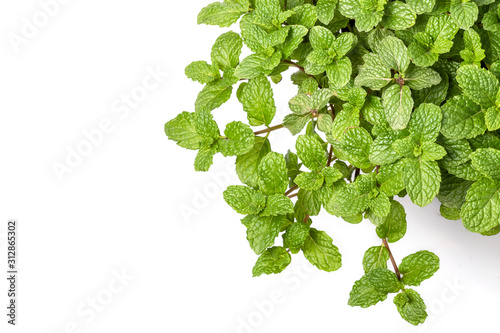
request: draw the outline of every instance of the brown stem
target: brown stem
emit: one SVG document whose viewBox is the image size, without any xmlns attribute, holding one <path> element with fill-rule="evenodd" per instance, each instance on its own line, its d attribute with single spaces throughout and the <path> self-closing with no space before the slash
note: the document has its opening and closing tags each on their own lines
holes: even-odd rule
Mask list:
<svg viewBox="0 0 500 333">
<path fill-rule="evenodd" d="M 278 125 L 271 127 L 268 128 L 260 131 L 254 132 L 255 135 L 263 134 L 267 133 L 280 129 L 284 127 L 284 124 L 279 124 L 281 125 Z"/>
<path fill-rule="evenodd" d="M 307 214 L 306 214 L 304 219 L 303 222 L 303 223 L 307 223 L 309 219 L 309 215 Z"/>
<path fill-rule="evenodd" d="M 295 184 L 294 186 L 289 189 L 289 190 L 285 192 L 285 196 L 287 196 L 292 192 L 298 188 L 297 184 L 296 186 Z"/>
<path fill-rule="evenodd" d="M 295 193 L 287 196 L 290 198 L 292 198 L 297 196 L 298 194 L 299 193 Z"/>
<path fill-rule="evenodd" d="M 317 82 L 317 80 L 314 76 L 307 73 L 305 71 L 304 67 L 299 65 L 296 63 L 289 60 L 282 60 L 282 62 L 293 66 L 297 68 L 303 72 L 310 77 L 316 80 Z"/>
<path fill-rule="evenodd" d="M 397 276 L 398 280 L 401 280 L 401 275 L 400 273 L 397 265 L 388 244 L 387 240 L 385 238 L 383 239 L 382 240 L 383 246 L 388 250 L 390 259 L 393 266 L 395 272 Z"/>
<path fill-rule="evenodd" d="M 334 146 L 330 145 L 329 154 L 327 162 L 327 165 L 325 166 L 329 167 L 331 165 L 333 158 L 333 147 Z"/>
<path fill-rule="evenodd" d="M 356 178 L 360 175 L 360 168 L 355 168 L 355 170 L 353 182 L 357 179 Z"/>
</svg>

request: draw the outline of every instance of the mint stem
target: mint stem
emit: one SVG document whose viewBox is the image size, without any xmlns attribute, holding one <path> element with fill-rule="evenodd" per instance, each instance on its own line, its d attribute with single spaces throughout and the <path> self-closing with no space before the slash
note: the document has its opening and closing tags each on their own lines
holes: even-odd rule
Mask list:
<svg viewBox="0 0 500 333">
<path fill-rule="evenodd" d="M 263 134 L 267 133 L 280 129 L 284 127 L 284 124 L 279 124 L 281 125 L 278 125 L 271 127 L 268 128 L 260 131 L 254 132 L 255 135 Z"/>
<path fill-rule="evenodd" d="M 285 196 L 287 196 L 292 192 L 298 188 L 297 184 L 296 186 L 295 184 L 294 186 L 289 189 L 289 190 L 285 192 Z"/>
<path fill-rule="evenodd" d="M 390 259 L 393 266 L 395 272 L 397 276 L 398 280 L 401 280 L 401 275 L 399 271 L 398 267 L 393 256 L 388 243 L 386 239 L 382 239 L 383 246 L 388 250 Z"/>
</svg>

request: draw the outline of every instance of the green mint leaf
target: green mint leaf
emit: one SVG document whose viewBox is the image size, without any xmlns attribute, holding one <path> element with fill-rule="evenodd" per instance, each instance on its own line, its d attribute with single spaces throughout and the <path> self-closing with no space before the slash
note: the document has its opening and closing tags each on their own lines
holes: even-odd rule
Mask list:
<svg viewBox="0 0 500 333">
<path fill-rule="evenodd" d="M 217 64 L 223 70 L 230 68 L 235 68 L 239 64 L 239 60 L 242 49 L 243 43 L 241 37 L 235 32 L 230 31 L 225 33 L 218 37 L 215 43 L 212 48 L 211 55 L 212 63 Z"/>
<path fill-rule="evenodd" d="M 330 23 L 333 20 L 337 2 L 337 0 L 318 0 L 316 7 L 317 15 L 320 22 L 326 25 Z"/>
<path fill-rule="evenodd" d="M 434 142 L 438 136 L 441 128 L 442 113 L 439 107 L 433 104 L 427 103 L 423 103 L 413 112 L 412 117 L 408 125 L 408 127 L 411 137 L 417 142 L 422 143 L 427 141 Z"/>
<path fill-rule="evenodd" d="M 339 89 L 345 86 L 349 81 L 351 77 L 352 71 L 352 65 L 350 59 L 347 57 L 341 57 L 343 58 L 333 60 L 326 68 L 326 72 L 328 77 L 331 88 L 335 89 Z"/>
<path fill-rule="evenodd" d="M 310 99 L 311 110 L 315 110 L 318 111 L 327 105 L 330 100 L 334 95 L 333 91 L 329 89 L 322 89 L 315 91 L 312 95 Z"/>
<path fill-rule="evenodd" d="M 271 151 L 270 143 L 268 139 L 263 137 L 255 137 L 254 145 L 252 149 L 246 153 L 238 156 L 236 159 L 236 172 L 241 182 L 249 186 L 254 188 L 258 187 L 258 181 L 259 177 L 257 172 L 259 164 L 265 155 Z"/>
<path fill-rule="evenodd" d="M 488 108 L 485 114 L 485 122 L 487 127 L 489 131 L 494 131 L 500 128 L 500 109 L 497 107 L 493 106 L 489 108 Z"/>
<path fill-rule="evenodd" d="M 294 210 L 295 216 L 298 221 L 303 221 L 306 214 L 310 216 L 317 216 L 321 209 L 321 193 L 318 191 L 313 191 L 302 189 L 300 189 L 298 193 L 298 199 L 295 205 Z"/>
<path fill-rule="evenodd" d="M 389 253 L 387 249 L 383 245 L 371 247 L 366 251 L 363 257 L 363 267 L 365 274 L 369 273 L 369 272 L 378 268 L 387 268 L 387 262 L 389 259 Z"/>
<path fill-rule="evenodd" d="M 379 42 L 377 47 L 377 51 L 380 56 L 381 62 L 388 68 L 396 70 L 400 73 L 406 72 L 410 63 L 410 59 L 408 55 L 408 51 L 406 45 L 398 37 L 388 36 L 383 39 Z"/>
<path fill-rule="evenodd" d="M 411 94 L 411 90 L 408 86 L 395 83 L 390 86 L 383 91 L 382 96 L 386 119 L 390 126 L 395 130 L 405 129 L 410 119 L 411 112 L 414 104 Z"/>
<path fill-rule="evenodd" d="M 194 162 L 195 170 L 195 171 L 199 171 L 204 172 L 208 171 L 210 167 L 213 163 L 213 157 L 217 152 L 217 148 L 213 146 L 212 147 L 206 148 L 200 148 L 195 159 L 195 164 Z"/>
<path fill-rule="evenodd" d="M 500 182 L 492 180 L 488 178 L 484 178 L 474 183 L 468 191 L 466 197 L 466 201 L 462 208 L 461 213 L 462 220 L 465 227 L 472 232 L 483 233 L 499 225 L 498 217 L 500 213 Z"/>
<path fill-rule="evenodd" d="M 319 86 L 318 82 L 315 78 L 308 77 L 300 83 L 299 88 L 299 94 L 304 94 L 310 96 L 318 90 Z"/>
<path fill-rule="evenodd" d="M 476 3 L 472 1 L 452 0 L 450 11 L 450 15 L 454 22 L 462 29 L 467 29 L 471 27 L 477 19 L 479 11 Z"/>
<path fill-rule="evenodd" d="M 420 67 L 428 67 L 433 65 L 439 58 L 439 53 L 432 53 L 431 50 L 430 44 L 424 45 L 417 41 L 413 41 L 408 47 L 408 52 L 414 64 Z M 430 40 L 432 38 L 429 36 Z"/>
<path fill-rule="evenodd" d="M 407 4 L 412 8 L 415 13 L 420 14 L 421 14 L 432 11 L 436 3 L 436 0 L 407 0 Z"/>
<path fill-rule="evenodd" d="M 500 32 L 496 32 L 488 31 L 480 29 L 478 32 L 481 38 L 481 42 L 486 54 L 486 57 L 490 62 L 494 62 L 500 58 Z"/>
<path fill-rule="evenodd" d="M 402 238 L 406 233 L 407 228 L 406 215 L 404 208 L 400 203 L 396 201 L 392 201 L 390 211 L 388 215 L 384 218 L 382 220 L 376 230 L 378 237 L 382 239 L 387 239 L 387 241 L 391 243 L 396 242 Z"/>
<path fill-rule="evenodd" d="M 305 27 L 300 25 L 294 25 L 290 26 L 290 30 L 286 39 L 282 44 L 276 45 L 281 52 L 283 58 L 287 58 L 300 46 L 303 41 L 304 36 L 306 36 L 309 30 Z"/>
<path fill-rule="evenodd" d="M 394 1 L 388 3 L 385 7 L 384 15 L 380 24 L 386 28 L 394 30 L 403 30 L 408 28 L 414 25 L 416 20 L 417 15 L 415 13 L 408 4 L 404 3 L 400 1 Z"/>
<path fill-rule="evenodd" d="M 478 33 L 472 29 L 465 30 L 463 35 L 465 50 L 460 51 L 460 55 L 464 61 L 461 65 L 473 64 L 479 67 L 481 62 L 485 57 L 485 52 L 482 48 L 481 39 Z"/>
<path fill-rule="evenodd" d="M 373 165 L 382 165 L 391 164 L 395 162 L 402 157 L 400 154 L 395 151 L 392 145 L 396 140 L 406 137 L 404 131 L 397 132 L 389 132 L 380 134 L 374 141 L 371 147 L 369 156 L 370 160 Z"/>
<path fill-rule="evenodd" d="M 473 182 L 459 178 L 450 174 L 444 174 L 442 177 L 442 181 L 440 191 L 437 197 L 443 205 L 447 207 L 452 208 L 459 210 L 466 201 L 466 193 L 470 188 Z"/>
<path fill-rule="evenodd" d="M 499 88 L 499 83 L 497 78 L 490 72 L 485 69 L 470 65 L 462 67 L 457 70 L 457 80 L 464 92 L 470 99 L 484 108 L 488 108 L 495 105 L 496 98 Z"/>
<path fill-rule="evenodd" d="M 303 246 L 305 242 L 306 238 L 308 238 L 310 233 L 310 228 L 309 224 L 300 222 L 296 222 L 287 227 L 286 232 L 282 235 L 283 241 L 283 245 L 285 248 L 289 248 L 292 253 L 298 253 Z"/>
<path fill-rule="evenodd" d="M 185 72 L 186 76 L 194 81 L 197 81 L 203 84 L 206 84 L 220 78 L 220 74 L 219 70 L 216 66 L 210 65 L 205 61 L 195 61 L 186 67 Z"/>
<path fill-rule="evenodd" d="M 449 220 L 460 220 L 461 216 L 460 215 L 460 209 L 449 207 L 442 204 L 440 206 L 440 215 Z"/>
<path fill-rule="evenodd" d="M 276 112 L 275 102 L 273 96 L 273 91 L 267 77 L 263 76 L 259 76 L 249 80 L 248 84 L 244 88 L 241 96 L 241 100 L 244 110 L 247 114 L 248 119 L 251 126 L 269 125 L 273 119 Z"/>
<path fill-rule="evenodd" d="M 355 127 L 347 130 L 343 133 L 340 139 L 341 144 L 346 153 L 346 157 L 349 162 L 356 167 L 362 169 L 369 168 L 371 165 L 369 157 L 371 146 L 373 144 L 373 140 L 370 134 L 364 128 L 360 127 Z"/>
<path fill-rule="evenodd" d="M 423 68 L 415 66 L 411 66 L 409 70 L 405 73 L 404 83 L 409 87 L 414 90 L 419 90 L 433 86 L 439 84 L 441 81 L 441 76 L 434 70 L 430 68 Z"/>
<path fill-rule="evenodd" d="M 306 114 L 291 114 L 284 117 L 283 123 L 286 128 L 288 128 L 292 135 L 296 135 L 299 134 L 311 119 L 311 117 L 309 113 L 304 113 Z"/>
<path fill-rule="evenodd" d="M 259 180 L 259 187 L 262 192 L 267 195 L 278 194 L 283 194 L 287 190 L 288 184 L 288 178 L 285 158 L 281 154 L 274 152 L 269 152 L 261 161 L 258 168 Z"/>
<path fill-rule="evenodd" d="M 385 117 L 384 108 L 380 97 L 368 95 L 364 105 L 361 110 L 364 119 L 373 125 L 382 125 L 387 124 Z"/>
<path fill-rule="evenodd" d="M 365 175 L 358 176 L 355 182 L 347 185 L 340 186 L 335 188 L 335 195 L 324 205 L 327 212 L 333 215 L 340 216 L 353 216 L 366 210 L 368 207 L 370 200 L 370 195 L 372 191 L 376 186 L 376 184 L 373 173 L 369 175 L 371 176 Z"/>
<path fill-rule="evenodd" d="M 404 284 L 400 281 L 398 279 L 396 274 L 386 268 L 377 268 L 372 270 L 366 274 L 370 282 L 375 288 L 378 291 L 384 293 L 395 293 L 399 292 L 403 287 L 404 289 Z"/>
<path fill-rule="evenodd" d="M 427 141 L 422 143 L 421 148 L 422 153 L 421 156 L 422 161 L 434 161 L 441 160 L 447 153 L 445 149 L 440 145 L 436 143 Z"/>
<path fill-rule="evenodd" d="M 426 307 L 424 302 L 420 296 L 417 292 L 411 289 L 406 289 L 400 293 L 396 295 L 393 301 L 396 306 L 398 311 L 403 319 L 415 326 L 424 322 L 427 317 Z"/>
<path fill-rule="evenodd" d="M 460 28 L 456 25 L 448 14 L 443 13 L 443 14 L 432 16 L 429 20 L 424 31 L 433 38 L 435 44 L 442 40 L 447 40 L 451 41 Z"/>
<path fill-rule="evenodd" d="M 213 3 L 207 6 L 202 9 L 198 16 L 198 24 L 217 25 L 221 27 L 228 27 L 234 23 L 239 19 L 241 15 L 248 11 L 250 6 L 250 0 L 233 0 L 231 1 L 225 1 L 224 3 L 218 2 Z"/>
<path fill-rule="evenodd" d="M 347 305 L 354 306 L 359 306 L 363 308 L 366 308 L 384 300 L 387 298 L 387 294 L 376 290 L 375 286 L 371 283 L 366 274 L 360 280 L 356 281 L 350 293 L 350 297 Z"/>
<path fill-rule="evenodd" d="M 251 79 L 261 75 L 269 75 L 273 70 L 277 66 L 278 66 L 281 60 L 281 52 L 276 52 L 270 57 L 263 55 L 257 54 L 253 54 L 243 59 L 241 63 L 237 66 L 235 72 L 235 76 L 240 79 Z"/>
<path fill-rule="evenodd" d="M 403 159 L 395 163 L 381 166 L 377 175 L 377 180 L 380 187 L 380 191 L 384 193 L 388 196 L 392 196 L 396 195 L 402 191 L 405 187 L 402 171 L 402 168 L 404 163 Z"/>
<path fill-rule="evenodd" d="M 296 146 L 297 152 L 298 157 L 304 164 L 308 169 L 315 171 L 319 171 L 325 167 L 327 161 L 325 152 L 319 141 L 315 137 L 306 135 L 302 135 L 297 138 Z"/>
<path fill-rule="evenodd" d="M 291 262 L 291 256 L 284 247 L 271 247 L 264 252 L 258 259 L 252 271 L 254 278 L 263 274 L 276 274 L 282 272 Z"/>
<path fill-rule="evenodd" d="M 374 27 L 378 25 L 382 19 L 384 14 L 382 6 L 381 11 L 380 11 L 362 10 L 360 12 L 355 18 L 356 22 L 356 26 L 359 31 L 366 32 L 371 31 Z M 385 1 L 381 1 L 381 2 L 385 4 Z M 339 3 L 345 2 L 344 0 Z"/>
<path fill-rule="evenodd" d="M 482 19 L 483 29 L 489 31 L 496 32 L 500 31 L 500 23 L 499 19 L 498 12 L 492 11 L 490 11 L 485 13 Z"/>
<path fill-rule="evenodd" d="M 326 133 L 331 133 L 333 126 L 333 122 L 332 118 L 330 114 L 319 114 L 317 118 L 317 126 L 318 130 L 323 132 Z"/>
<path fill-rule="evenodd" d="M 334 57 L 327 52 L 328 51 L 320 50 L 313 50 L 307 57 L 307 61 L 315 65 L 322 66 L 329 64 L 333 61 Z"/>
<path fill-rule="evenodd" d="M 212 142 L 217 140 L 220 136 L 220 132 L 217 123 L 213 120 L 213 116 L 208 109 L 203 109 L 195 112 L 195 128 L 197 133 L 205 137 L 205 140 L 208 144 L 212 144 Z"/>
<path fill-rule="evenodd" d="M 300 25 L 304 26 L 310 30 L 315 24 L 318 18 L 315 6 L 309 4 L 305 4 L 300 6 L 293 8 L 294 15 L 289 18 L 288 23 L 292 25 Z"/>
<path fill-rule="evenodd" d="M 482 148 L 477 150 L 470 155 L 473 167 L 487 177 L 491 178 L 495 180 L 500 180 L 500 170 L 498 166 L 500 162 L 500 150 L 495 149 L 491 148 Z"/>
<path fill-rule="evenodd" d="M 334 47 L 334 42 L 336 39 L 333 34 L 330 30 L 324 27 L 318 26 L 314 26 L 316 27 L 311 28 L 309 35 L 310 42 L 312 47 L 316 50 L 323 51 L 327 51 Z"/>
<path fill-rule="evenodd" d="M 263 217 L 263 216 L 250 215 L 251 217 L 247 222 L 247 238 L 249 242 L 250 246 L 256 254 L 262 254 L 265 250 L 273 245 L 276 238 L 279 234 L 282 225 L 286 219 L 284 215 Z"/>
<path fill-rule="evenodd" d="M 285 156 L 287 171 L 288 169 L 287 174 L 290 179 L 290 187 L 293 182 L 293 181 L 299 173 L 301 173 L 300 169 L 301 165 L 302 164 L 299 164 L 297 155 L 289 150 Z"/>
<path fill-rule="evenodd" d="M 228 187 L 223 194 L 225 200 L 229 206 L 230 206 L 238 213 L 247 215 L 252 214 L 256 214 L 262 211 L 266 205 L 266 199 L 264 195 L 260 192 L 252 189 L 246 186 L 237 185 L 233 185 Z"/>
<path fill-rule="evenodd" d="M 304 255 L 309 262 L 321 270 L 329 272 L 338 270 L 342 266 L 341 255 L 337 247 L 332 242 L 332 238 L 327 235 L 324 231 L 319 231 L 311 227 L 309 236 L 305 240 L 302 249 Z"/>
<path fill-rule="evenodd" d="M 172 140 L 182 147 L 188 149 L 195 150 L 200 148 L 200 144 L 204 139 L 196 130 L 195 120 L 196 116 L 195 113 L 191 113 L 184 111 L 175 118 L 171 120 L 165 124 L 165 132 L 168 138 Z"/>
<path fill-rule="evenodd" d="M 198 95 L 197 99 L 195 103 L 195 109 L 199 110 L 203 108 L 207 108 L 210 110 L 216 109 L 229 100 L 231 96 L 233 87 L 231 86 L 237 82 L 233 82 L 235 80 L 223 78 L 225 79 L 218 80 L 208 83 Z"/>
<path fill-rule="evenodd" d="M 255 141 L 255 136 L 253 132 L 249 126 L 239 121 L 235 121 L 228 124 L 224 132 L 226 138 L 221 139 L 220 138 L 218 142 L 220 151 L 224 156 L 236 156 L 244 154 L 248 152 L 253 148 Z"/>
<path fill-rule="evenodd" d="M 311 172 L 307 173 L 305 172 L 300 174 L 296 177 L 294 181 L 299 187 L 299 188 L 307 190 L 316 190 L 320 189 L 324 182 L 324 177 L 322 173 L 316 172 Z"/>
<path fill-rule="evenodd" d="M 337 59 L 339 59 L 345 56 L 353 47 L 357 42 L 357 38 L 353 33 L 347 32 L 339 35 L 335 41 L 334 39 L 333 45 L 333 49 L 335 52 Z"/>
<path fill-rule="evenodd" d="M 441 180 L 440 170 L 436 161 L 424 161 L 419 158 L 408 158 L 403 168 L 405 187 L 412 202 L 421 207 L 423 207 L 431 203 L 435 196 L 438 194 Z"/>
<path fill-rule="evenodd" d="M 439 106 L 446 99 L 450 85 L 449 78 L 446 72 L 438 70 L 441 80 L 439 84 L 426 88 L 419 90 L 412 90 L 412 96 L 416 107 L 423 103 L 432 103 Z"/>
<path fill-rule="evenodd" d="M 284 215 L 289 213 L 293 213 L 294 209 L 293 203 L 290 198 L 282 194 L 275 194 L 267 197 L 266 208 L 259 214 L 262 216 L 273 216 Z"/>
<path fill-rule="evenodd" d="M 471 101 L 466 95 L 459 95 L 447 101 L 441 108 L 443 116 L 441 132 L 448 138 L 452 139 L 473 138 L 486 132 L 485 115 L 480 106 Z"/>
<path fill-rule="evenodd" d="M 364 86 L 369 88 L 373 90 L 379 90 L 386 86 L 392 79 L 390 69 L 385 66 L 378 54 L 368 53 L 363 57 L 364 65 L 360 69 L 359 75 L 355 78 L 355 84 L 358 86 Z"/>
<path fill-rule="evenodd" d="M 308 113 L 312 110 L 314 109 L 312 101 L 310 97 L 309 97 L 305 94 L 298 94 L 291 99 L 288 104 L 291 111 L 300 115 L 303 114 Z"/>
<path fill-rule="evenodd" d="M 327 135 L 330 142 L 335 140 L 339 140 L 342 135 L 348 128 L 352 127 L 356 127 L 360 125 L 360 110 L 357 108 L 347 103 L 343 105 L 343 109 L 337 114 L 334 120 L 331 135 Z M 332 141 L 330 137 L 334 139 Z"/>
<path fill-rule="evenodd" d="M 323 174 L 325 179 L 325 183 L 329 186 L 330 186 L 335 182 L 343 178 L 344 177 L 341 171 L 334 167 L 326 167 L 322 170 L 322 174 Z"/>
<path fill-rule="evenodd" d="M 431 277 L 439 268 L 439 259 L 434 253 L 427 251 L 420 251 L 403 258 L 401 263 L 398 267 L 400 272 L 402 275 L 402 281 L 407 285 L 415 286 L 419 286 L 421 282 Z"/>
<path fill-rule="evenodd" d="M 375 215 L 379 217 L 385 217 L 390 213 L 391 207 L 391 202 L 387 195 L 380 193 L 375 198 L 370 200 L 369 205 L 371 212 Z"/>
<path fill-rule="evenodd" d="M 405 137 L 407 138 L 395 140 L 392 146 L 393 148 L 399 155 L 409 157 L 414 156 L 415 149 L 417 148 L 417 145 L 414 140 L 410 137 Z M 420 154 L 416 155 L 420 157 Z"/>
</svg>

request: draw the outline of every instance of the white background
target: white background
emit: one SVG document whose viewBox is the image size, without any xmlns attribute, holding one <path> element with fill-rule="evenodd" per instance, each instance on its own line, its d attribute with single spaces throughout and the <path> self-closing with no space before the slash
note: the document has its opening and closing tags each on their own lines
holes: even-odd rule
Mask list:
<svg viewBox="0 0 500 333">
<path fill-rule="evenodd" d="M 15 48 L 10 40 L 15 35 L 22 36 L 22 28 L 42 11 L 39 2 L 32 0 L 2 1 L 0 5 L 1 53 L 0 70 L 0 223 L 1 268 L 5 272 L 5 231 L 8 218 L 18 218 L 20 226 L 18 324 L 14 329 L 6 324 L 7 287 L 5 277 L 0 284 L 0 332 L 218 332 L 357 332 L 388 332 L 497 331 L 500 306 L 500 238 L 487 238 L 465 231 L 460 222 L 441 219 L 437 201 L 423 210 L 402 199 L 408 214 L 408 234 L 392 247 L 396 260 L 424 248 L 440 256 L 442 269 L 417 289 L 429 305 L 427 326 L 413 327 L 400 318 L 390 298 L 368 310 L 346 306 L 351 286 L 362 274 L 361 259 L 366 248 L 381 244 L 369 222 L 353 226 L 325 213 L 314 219 L 316 227 L 329 233 L 343 254 L 343 267 L 334 274 L 316 271 L 298 253 L 284 274 L 251 278 L 251 271 L 257 256 L 249 249 L 240 217 L 224 203 L 221 193 L 228 184 L 239 184 L 232 160 L 217 156 L 210 173 L 195 173 L 193 168 L 194 152 L 182 150 L 164 136 L 163 124 L 183 110 L 192 112 L 200 85 L 184 77 L 184 67 L 194 60 L 210 60 L 210 46 L 225 29 L 196 25 L 196 14 L 209 0 L 182 1 L 162 0 L 75 0 L 62 4 L 45 25 Z M 90 147 L 92 151 L 59 179 L 53 168 L 54 162 L 64 164 L 69 150 L 85 145 L 84 131 L 94 131 L 107 119 L 113 127 Z M 133 108 L 123 108 L 122 96 L 140 91 L 143 80 L 148 78 L 148 68 L 169 74 Z M 296 88 L 286 82 L 274 87 L 278 114 L 273 124 L 279 124 L 287 112 L 287 102 L 296 92 Z M 245 120 L 245 115 L 235 98 L 213 113 L 222 128 L 231 119 Z M 285 153 L 292 137 L 285 129 L 271 134 L 274 150 Z M 120 283 L 114 276 L 124 271 L 130 280 Z M 89 306 L 97 298 L 96 310 Z"/>
</svg>

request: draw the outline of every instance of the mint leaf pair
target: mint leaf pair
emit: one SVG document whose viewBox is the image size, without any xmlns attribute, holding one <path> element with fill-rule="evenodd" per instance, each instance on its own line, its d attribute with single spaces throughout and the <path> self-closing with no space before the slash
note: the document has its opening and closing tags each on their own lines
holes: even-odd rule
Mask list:
<svg viewBox="0 0 500 333">
<path fill-rule="evenodd" d="M 473 232 L 486 233 L 495 228 L 498 228 L 499 223 L 498 218 L 498 214 L 500 214 L 500 174 L 498 171 L 498 163 L 500 163 L 500 150 L 492 148 L 480 148 L 470 155 L 473 167 L 483 175 L 483 178 L 476 182 L 468 189 L 465 202 L 462 207 L 461 214 L 464 226 Z"/>
<path fill-rule="evenodd" d="M 409 56 L 411 57 L 414 64 L 421 67 L 428 67 L 433 65 L 438 59 L 440 54 L 449 52 L 453 44 L 453 38 L 460 28 L 448 14 L 444 13 L 439 15 L 433 16 L 428 20 L 424 32 L 418 32 L 413 36 L 414 40 L 408 47 Z"/>
<path fill-rule="evenodd" d="M 440 108 L 433 104 L 423 103 L 414 111 L 411 119 L 408 125 L 409 136 L 403 139 L 396 140 L 392 145 L 393 149 L 399 154 L 404 156 L 402 168 L 405 187 L 413 203 L 422 207 L 427 205 L 432 201 L 439 191 L 441 179 L 441 174 L 438 163 L 435 161 L 442 159 L 447 153 L 443 147 L 435 142 L 438 136 L 441 126 L 441 122 L 442 116 Z"/>
<path fill-rule="evenodd" d="M 345 16 L 352 19 L 355 19 L 356 27 L 359 31 L 370 31 L 380 23 L 384 26 L 396 30 L 400 30 L 408 28 L 415 24 L 416 15 L 409 5 L 399 1 L 389 2 L 383 0 L 377 1 L 347 0 L 345 1 L 339 1 L 339 11 Z"/>
<path fill-rule="evenodd" d="M 495 75 L 488 70 L 471 65 L 467 65 L 460 68 L 457 72 L 457 80 L 466 95 L 484 111 L 484 119 L 486 126 L 489 131 L 493 131 L 500 128 L 500 109 L 499 82 Z M 481 116 L 477 116 L 476 119 L 481 125 Z M 477 132 L 480 134 L 482 126 Z"/>
<path fill-rule="evenodd" d="M 331 88 L 341 88 L 347 84 L 352 74 L 352 65 L 350 59 L 345 56 L 353 47 L 357 41 L 355 35 L 351 33 L 343 33 L 337 39 L 329 29 L 315 25 L 310 31 L 309 37 L 313 51 L 308 54 L 307 59 L 308 62 L 314 64 L 314 71 L 309 70 L 308 73 L 312 75 L 326 71 Z"/>
<path fill-rule="evenodd" d="M 419 294 L 412 289 L 404 288 L 407 286 L 418 286 L 424 280 L 432 276 L 439 268 L 439 259 L 433 253 L 426 251 L 420 251 L 404 258 L 399 266 L 399 271 L 402 275 L 401 281 L 397 275 L 386 268 L 386 263 L 389 257 L 388 253 L 383 251 L 384 247 L 372 247 L 365 254 L 363 263 L 366 263 L 365 274 L 360 280 L 356 281 L 350 293 L 348 304 L 352 306 L 368 307 L 386 299 L 389 293 L 398 293 L 394 298 L 394 303 L 403 319 L 414 325 L 424 322 L 427 316 L 425 304 Z"/>
<path fill-rule="evenodd" d="M 376 53 L 368 53 L 363 58 L 365 62 L 355 80 L 356 85 L 361 86 L 365 86 L 374 90 L 379 90 L 386 87 L 382 92 L 382 98 L 386 120 L 391 127 L 396 130 L 400 130 L 406 128 L 411 115 L 412 109 L 414 104 L 410 89 L 418 90 L 432 86 L 441 82 L 441 76 L 433 69 L 410 66 L 410 58 L 408 50 L 404 43 L 399 39 L 392 36 L 388 36 L 381 40 L 376 46 Z M 392 79 L 391 70 L 396 70 L 397 74 Z"/>
<path fill-rule="evenodd" d="M 331 116 L 327 114 L 324 110 L 334 93 L 329 89 L 325 89 L 317 90 L 317 82 L 312 79 L 315 83 L 315 89 L 314 87 L 304 93 L 300 93 L 292 98 L 289 102 L 289 108 L 293 113 L 284 117 L 284 124 L 290 131 L 294 135 L 300 133 L 310 120 L 315 117 L 321 117 L 325 116 L 331 120 Z"/>
</svg>

